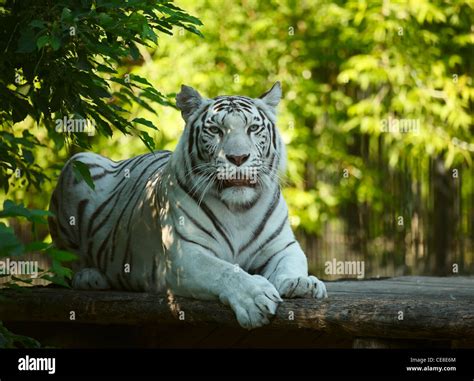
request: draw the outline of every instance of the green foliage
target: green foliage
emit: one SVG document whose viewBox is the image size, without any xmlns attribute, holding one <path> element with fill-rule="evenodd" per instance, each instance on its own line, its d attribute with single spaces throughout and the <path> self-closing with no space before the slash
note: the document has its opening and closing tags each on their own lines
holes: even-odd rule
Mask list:
<svg viewBox="0 0 474 381">
<path fill-rule="evenodd" d="M 53 140 L 57 149 L 61 149 L 67 139 L 71 143 L 83 148 L 90 148 L 90 139 L 87 134 L 75 132 L 58 124 L 65 118 L 84 122 L 91 121 L 95 126 L 94 132 L 110 137 L 115 129 L 125 134 L 136 133 L 151 150 L 154 146 L 146 131 L 139 130 L 136 123 L 154 126 L 151 122 L 142 120 L 130 120 L 126 105 L 136 103 L 151 112 L 155 110 L 149 103 L 171 105 L 167 97 L 157 90 L 144 77 L 119 72 L 118 66 L 132 66 L 144 61 L 139 49 L 157 43 L 160 34 L 171 34 L 175 26 L 200 35 L 196 27 L 200 21 L 169 2 L 142 0 L 125 1 L 117 0 L 48 1 L 44 0 L 0 1 L 0 116 L 1 126 L 6 129 L 0 133 L 0 182 L 6 193 L 9 187 L 8 178 L 18 169 L 25 174 L 27 183 L 38 187 L 46 178 L 39 167 L 35 165 L 33 151 L 40 144 L 33 134 L 24 130 L 21 138 L 16 136 L 13 125 L 24 120 L 28 115 L 47 129 L 49 138 Z"/>
<path fill-rule="evenodd" d="M 33 232 L 34 232 L 37 224 L 47 224 L 46 217 L 52 214 L 44 210 L 26 209 L 23 205 L 17 204 L 10 200 L 6 200 L 3 204 L 3 210 L 0 210 L 0 219 L 15 218 L 24 218 L 31 223 Z M 0 222 L 0 257 L 21 255 L 30 250 L 46 249 L 39 243 L 32 243 L 26 246 L 17 239 L 12 228 L 6 226 L 4 223 Z"/>
<path fill-rule="evenodd" d="M 5 257 L 20 260 L 18 257 L 34 252 L 40 255 L 45 255 L 52 263 L 51 268 L 47 270 L 42 270 L 38 277 L 39 279 L 43 279 L 64 287 L 69 287 L 69 281 L 72 277 L 72 273 L 71 269 L 62 265 L 66 262 L 77 260 L 77 255 L 58 249 L 49 243 L 37 239 L 27 244 L 20 242 L 13 229 L 0 221 L 0 258 Z M 6 200 L 3 205 L 3 210 L 0 210 L 0 219 L 23 218 L 27 220 L 31 224 L 33 235 L 36 236 L 35 233 L 37 224 L 47 224 L 46 218 L 53 215 L 47 211 L 26 208 L 20 204 L 16 204 L 10 200 Z M 12 281 L 5 283 L 4 286 L 17 288 L 19 283 L 31 284 L 32 279 L 25 279 L 12 276 Z"/>
<path fill-rule="evenodd" d="M 10 200 L 6 200 L 3 205 L 3 210 L 0 211 L 0 218 L 17 217 L 24 217 L 29 221 L 33 223 L 46 223 L 45 217 L 53 215 L 50 212 L 41 210 L 27 209 L 22 205 L 18 205 L 14 203 L 14 202 Z"/>
<path fill-rule="evenodd" d="M 8 227 L 4 223 L 0 223 L 0 257 L 3 257 L 11 255 L 21 255 L 24 251 L 24 246 L 19 240 L 16 236 L 12 228 Z"/>
<path fill-rule="evenodd" d="M 39 348 L 42 346 L 39 342 L 32 338 L 20 335 L 15 334 L 10 331 L 5 327 L 0 320 L 0 349 L 23 348 Z"/>
</svg>

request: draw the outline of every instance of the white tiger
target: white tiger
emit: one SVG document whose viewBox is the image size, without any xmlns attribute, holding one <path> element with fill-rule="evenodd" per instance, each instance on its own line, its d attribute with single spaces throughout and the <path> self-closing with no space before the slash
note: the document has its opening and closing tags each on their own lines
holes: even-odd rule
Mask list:
<svg viewBox="0 0 474 381">
<path fill-rule="evenodd" d="M 257 99 L 241 96 L 221 96 L 211 99 L 202 98 L 192 87 L 183 86 L 177 97 L 177 104 L 187 125 L 175 151 L 159 151 L 116 162 L 92 153 L 78 153 L 65 165 L 51 200 L 51 210 L 56 217 L 50 219 L 51 234 L 57 246 L 78 253 L 81 258 L 81 270 L 73 276 L 73 287 L 79 289 L 117 289 L 158 292 L 169 290 L 178 295 L 202 299 L 218 299 L 232 308 L 240 325 L 246 328 L 254 328 L 269 323 L 283 297 L 327 297 L 325 284 L 313 276 L 308 276 L 307 260 L 290 227 L 287 206 L 281 194 L 278 175 L 285 167 L 285 148 L 275 124 L 276 109 L 281 97 L 281 86 L 279 81 L 267 92 Z M 95 190 L 73 176 L 72 160 L 78 160 L 88 165 L 95 184 Z"/>
</svg>

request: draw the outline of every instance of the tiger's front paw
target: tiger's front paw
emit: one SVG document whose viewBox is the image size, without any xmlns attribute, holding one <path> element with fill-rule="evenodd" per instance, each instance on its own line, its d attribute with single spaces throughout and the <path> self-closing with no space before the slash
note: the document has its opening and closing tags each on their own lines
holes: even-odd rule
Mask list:
<svg viewBox="0 0 474 381">
<path fill-rule="evenodd" d="M 278 305 L 283 301 L 274 286 L 268 280 L 261 276 L 257 275 L 246 277 L 244 282 L 231 292 L 220 294 L 220 300 L 225 304 L 230 305 L 234 312 L 239 323 L 243 328 L 252 329 L 260 327 L 269 323 L 272 316 L 275 315 Z"/>
<path fill-rule="evenodd" d="M 281 296 L 289 298 L 304 297 L 311 297 L 319 299 L 327 298 L 327 292 L 325 284 L 317 278 L 313 276 L 302 276 L 295 278 L 289 278 L 281 277 L 276 279 L 277 288 Z"/>
<path fill-rule="evenodd" d="M 87 290 L 104 290 L 111 289 L 107 279 L 104 274 L 95 268 L 84 268 L 79 271 L 75 273 L 72 281 L 72 285 L 74 289 Z"/>
</svg>

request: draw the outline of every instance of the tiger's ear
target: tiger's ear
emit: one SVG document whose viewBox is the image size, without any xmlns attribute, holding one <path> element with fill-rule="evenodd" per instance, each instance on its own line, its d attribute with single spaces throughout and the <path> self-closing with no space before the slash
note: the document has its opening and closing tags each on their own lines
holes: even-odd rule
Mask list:
<svg viewBox="0 0 474 381">
<path fill-rule="evenodd" d="M 177 106 L 181 111 L 184 120 L 187 121 L 192 114 L 197 110 L 203 101 L 203 99 L 197 91 L 191 87 L 182 84 L 180 93 L 176 97 L 176 102 Z"/>
<path fill-rule="evenodd" d="M 275 109 L 278 105 L 280 101 L 282 96 L 281 84 L 278 80 L 272 87 L 272 88 L 263 94 L 259 97 L 264 103 L 271 107 Z"/>
</svg>

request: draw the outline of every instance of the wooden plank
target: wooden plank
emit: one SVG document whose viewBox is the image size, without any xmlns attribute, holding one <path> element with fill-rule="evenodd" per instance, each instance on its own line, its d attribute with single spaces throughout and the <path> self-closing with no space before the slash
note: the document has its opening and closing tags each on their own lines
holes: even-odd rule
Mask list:
<svg viewBox="0 0 474 381">
<path fill-rule="evenodd" d="M 290 299 L 281 304 L 275 318 L 267 329 L 292 331 L 298 329 L 322 332 L 327 335 L 352 337 L 448 340 L 474 340 L 474 279 L 466 277 L 441 278 L 427 277 L 401 277 L 381 280 L 328 282 L 329 299 L 322 301 L 310 299 Z M 209 325 L 240 330 L 230 309 L 217 302 L 199 301 L 185 298 L 143 293 L 119 292 L 94 292 L 47 288 L 33 288 L 23 292 L 4 290 L 0 291 L 0 320 L 7 322 L 52 322 L 76 324 L 111 325 L 126 325 L 171 326 L 178 330 L 182 327 Z M 204 339 L 208 331 L 212 337 L 212 328 L 195 337 L 196 343 Z M 71 311 L 75 312 L 75 321 L 70 320 Z"/>
</svg>

